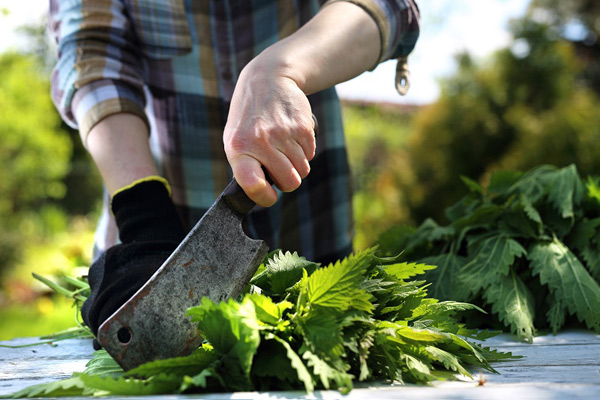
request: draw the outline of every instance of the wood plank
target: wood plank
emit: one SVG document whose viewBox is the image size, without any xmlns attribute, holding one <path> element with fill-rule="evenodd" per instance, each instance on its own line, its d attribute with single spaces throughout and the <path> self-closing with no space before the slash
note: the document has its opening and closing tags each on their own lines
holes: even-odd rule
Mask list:
<svg viewBox="0 0 600 400">
<path fill-rule="evenodd" d="M 519 399 L 532 399 L 536 398 L 553 399 L 579 398 L 597 400 L 600 396 L 600 335 L 586 331 L 568 331 L 555 336 L 549 335 L 535 338 L 533 344 L 518 342 L 513 336 L 505 334 L 488 340 L 483 344 L 502 351 L 509 351 L 526 357 L 519 360 L 493 364 L 495 369 L 502 374 L 497 375 L 486 372 L 482 375 L 487 381 L 482 387 L 478 385 L 478 371 L 474 371 L 476 380 L 456 382 L 438 382 L 430 386 L 407 385 L 403 386 L 380 383 L 359 384 L 345 399 L 401 398 L 406 400 L 427 398 L 446 399 L 477 399 L 488 400 L 512 398 Z M 74 372 L 82 371 L 93 352 L 90 340 L 76 340 L 59 341 L 53 346 L 46 345 L 14 349 L 0 348 L 0 396 L 7 395 L 30 385 L 67 378 Z M 228 393 L 193 395 L 149 396 L 143 399 L 180 399 L 187 398 L 220 399 L 224 398 L 277 399 L 308 398 L 342 399 L 338 391 L 319 391 L 312 396 L 306 396 L 301 392 Z M 35 342 L 37 338 L 22 338 L 0 344 L 21 345 Z"/>
</svg>

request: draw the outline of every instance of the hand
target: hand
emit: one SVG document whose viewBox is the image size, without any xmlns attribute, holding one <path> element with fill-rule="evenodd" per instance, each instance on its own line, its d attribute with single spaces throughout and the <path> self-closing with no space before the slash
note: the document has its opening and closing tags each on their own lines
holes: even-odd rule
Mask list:
<svg viewBox="0 0 600 400">
<path fill-rule="evenodd" d="M 81 311 L 83 320 L 96 336 L 101 324 L 107 319 L 142 287 L 177 247 L 184 237 L 185 233 L 165 184 L 156 178 L 134 183 L 131 187 L 117 192 L 112 199 L 112 206 L 122 243 L 109 248 L 90 267 L 88 278 L 91 290 L 91 294 L 84 304 Z"/>
<path fill-rule="evenodd" d="M 277 187 L 286 193 L 295 190 L 310 171 L 309 161 L 314 157 L 315 151 L 314 125 L 311 108 L 306 96 L 293 79 L 272 70 L 263 68 L 263 63 L 255 60 L 246 67 L 242 73 L 235 89 L 224 134 L 225 151 L 235 178 L 246 194 L 257 204 L 264 207 L 272 206 L 277 200 L 276 192 L 267 181 L 261 166 L 265 168 Z"/>
</svg>

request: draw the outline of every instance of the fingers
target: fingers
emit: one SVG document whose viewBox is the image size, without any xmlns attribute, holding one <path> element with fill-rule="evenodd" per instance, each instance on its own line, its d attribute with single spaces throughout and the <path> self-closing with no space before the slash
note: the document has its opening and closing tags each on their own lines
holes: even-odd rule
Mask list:
<svg viewBox="0 0 600 400">
<path fill-rule="evenodd" d="M 266 179 L 260 163 L 255 159 L 246 155 L 242 155 L 237 158 L 230 160 L 230 164 L 232 168 L 235 177 L 238 183 L 242 188 L 248 197 L 258 205 L 264 207 L 271 207 L 277 200 L 277 193 Z"/>
<path fill-rule="evenodd" d="M 234 132 L 225 132 L 225 150 L 236 180 L 250 199 L 260 206 L 268 207 L 274 204 L 277 199 L 276 192 L 267 181 L 262 167 L 264 167 L 277 187 L 284 192 L 290 192 L 297 189 L 310 172 L 310 166 L 309 162 L 315 155 L 315 140 L 313 130 L 313 122 L 309 119 L 307 123 L 289 123 L 282 127 L 274 124 L 256 123 L 251 127 L 245 130 L 238 129 Z"/>
</svg>

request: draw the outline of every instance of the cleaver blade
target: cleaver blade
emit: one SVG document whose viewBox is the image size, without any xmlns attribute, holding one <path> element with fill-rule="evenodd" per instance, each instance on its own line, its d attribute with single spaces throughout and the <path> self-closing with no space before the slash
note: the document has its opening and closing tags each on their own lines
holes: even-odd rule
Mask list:
<svg viewBox="0 0 600 400">
<path fill-rule="evenodd" d="M 268 247 L 264 241 L 251 239 L 242 229 L 243 218 L 256 205 L 246 195 L 234 178 L 213 204 L 176 249 L 143 287 L 99 327 L 97 340 L 125 371 L 150 361 L 191 354 L 203 341 L 196 327 L 185 314 L 187 308 L 198 305 L 204 296 L 216 302 L 239 296 L 268 252 Z"/>
</svg>

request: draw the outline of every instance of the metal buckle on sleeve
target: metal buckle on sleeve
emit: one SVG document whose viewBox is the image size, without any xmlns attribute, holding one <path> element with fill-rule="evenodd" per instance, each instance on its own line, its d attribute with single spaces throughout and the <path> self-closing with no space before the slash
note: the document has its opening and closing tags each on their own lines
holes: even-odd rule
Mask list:
<svg viewBox="0 0 600 400">
<path fill-rule="evenodd" d="M 397 90 L 400 95 L 406 95 L 410 86 L 410 73 L 408 68 L 407 57 L 398 57 L 397 62 L 395 80 L 395 85 Z"/>
</svg>

